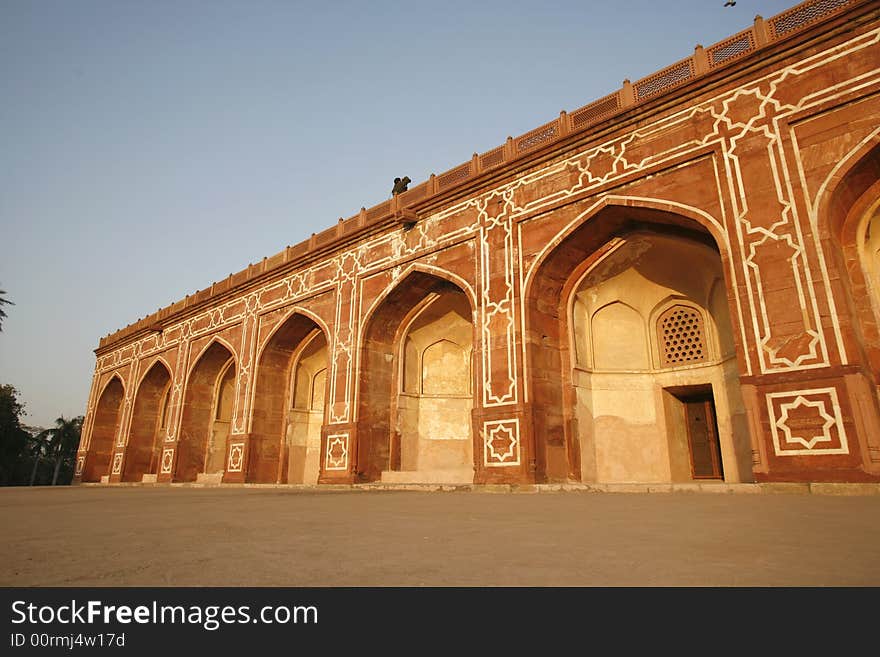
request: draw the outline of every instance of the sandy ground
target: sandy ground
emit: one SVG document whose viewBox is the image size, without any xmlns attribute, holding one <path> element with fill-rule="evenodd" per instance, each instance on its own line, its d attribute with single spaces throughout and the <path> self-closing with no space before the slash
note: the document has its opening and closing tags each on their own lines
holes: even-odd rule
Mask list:
<svg viewBox="0 0 880 657">
<path fill-rule="evenodd" d="M 0 550 L 0 585 L 5 586 L 651 586 L 880 586 L 880 496 L 844 497 L 805 495 L 531 493 L 308 491 L 277 489 L 59 487 L 0 489 L 0 521 L 4 530 Z"/>
</svg>

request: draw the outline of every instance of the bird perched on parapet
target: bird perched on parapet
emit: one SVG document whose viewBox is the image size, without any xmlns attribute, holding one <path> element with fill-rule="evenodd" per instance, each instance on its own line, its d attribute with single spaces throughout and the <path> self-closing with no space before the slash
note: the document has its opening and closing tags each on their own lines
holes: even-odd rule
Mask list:
<svg viewBox="0 0 880 657">
<path fill-rule="evenodd" d="M 731 7 L 735 6 L 736 3 L 735 0 L 727 0 L 724 5 L 724 7 Z"/>
<path fill-rule="evenodd" d="M 392 191 L 392 196 L 396 195 L 403 192 L 407 191 L 408 185 L 412 180 L 406 176 L 402 178 L 396 177 L 394 180 L 394 185 Z"/>
</svg>

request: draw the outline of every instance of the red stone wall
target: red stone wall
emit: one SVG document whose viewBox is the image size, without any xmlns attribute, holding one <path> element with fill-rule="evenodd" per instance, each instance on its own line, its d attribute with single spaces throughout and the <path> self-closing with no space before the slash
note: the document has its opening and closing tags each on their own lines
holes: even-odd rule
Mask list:
<svg viewBox="0 0 880 657">
<path fill-rule="evenodd" d="M 862 217 L 880 194 L 880 13 L 876 3 L 854 0 L 844 5 L 815 0 L 769 20 L 666 69 L 499 147 L 277 255 L 101 341 L 79 459 L 84 479 L 121 474 L 124 458 L 135 460 L 141 427 L 150 420 L 135 402 L 143 371 L 161 353 L 172 375 L 172 417 L 159 468 L 159 480 L 193 479 L 200 464 L 185 443 L 209 399 L 194 360 L 211 341 L 221 340 L 237 363 L 236 398 L 224 481 L 280 481 L 285 470 L 280 426 L 291 356 L 309 328 L 325 331 L 330 351 L 320 481 L 337 482 L 374 479 L 395 460 L 390 418 L 395 336 L 402 319 L 437 285 L 453 285 L 471 298 L 474 312 L 474 388 L 475 482 L 521 482 L 580 478 L 569 369 L 570 351 L 565 305 L 573 281 L 619 235 L 638 228 L 693 235 L 716 248 L 722 263 L 742 389 L 750 427 L 754 476 L 760 480 L 859 481 L 880 479 L 880 422 L 877 381 L 880 374 L 880 337 L 857 247 Z M 124 383 L 118 444 L 110 461 L 102 455 L 113 420 L 102 391 L 112 375 Z"/>
</svg>

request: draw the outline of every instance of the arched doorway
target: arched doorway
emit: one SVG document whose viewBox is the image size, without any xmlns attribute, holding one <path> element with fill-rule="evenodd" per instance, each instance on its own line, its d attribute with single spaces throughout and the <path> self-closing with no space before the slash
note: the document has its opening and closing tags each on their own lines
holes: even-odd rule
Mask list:
<svg viewBox="0 0 880 657">
<path fill-rule="evenodd" d="M 171 377 L 169 369 L 158 359 L 142 379 L 136 394 L 131 423 L 122 480 L 126 482 L 140 482 L 145 474 L 157 474 L 162 444 L 167 433 L 168 409 L 171 387 Z"/>
<path fill-rule="evenodd" d="M 540 336 L 530 331 L 529 353 L 532 365 L 532 388 L 535 407 L 539 476 L 550 480 L 566 478 L 601 483 L 644 482 L 683 482 L 706 479 L 752 481 L 750 439 L 740 390 L 735 341 L 730 318 L 722 260 L 713 236 L 691 219 L 655 210 L 609 206 L 589 219 L 546 255 L 528 291 L 529 325 L 540 328 Z"/>
<path fill-rule="evenodd" d="M 839 274 L 831 276 L 846 364 L 853 367 L 853 375 L 846 378 L 850 399 L 857 399 L 858 414 L 864 429 L 857 432 L 858 440 L 850 442 L 850 450 L 857 448 L 861 467 L 875 476 L 880 469 L 880 362 L 880 142 L 880 136 L 863 145 L 839 163 L 840 173 L 836 172 L 827 180 L 835 184 L 826 195 L 821 195 L 816 214 L 824 249 L 830 255 Z"/>
<path fill-rule="evenodd" d="M 828 194 L 819 198 L 818 219 L 825 244 L 840 272 L 842 306 L 840 316 L 841 328 L 855 339 L 853 348 L 847 349 L 847 361 L 862 360 L 868 364 L 875 380 L 880 378 L 880 144 L 865 145 L 865 151 L 856 151 L 839 164 L 843 171 Z"/>
<path fill-rule="evenodd" d="M 100 482 L 102 476 L 109 474 L 110 461 L 119 427 L 122 403 L 125 395 L 123 384 L 118 377 L 114 376 L 104 388 L 96 406 L 89 446 L 82 474 L 81 482 Z"/>
<path fill-rule="evenodd" d="M 471 416 L 474 405 L 473 365 L 473 310 L 469 298 L 456 284 L 422 272 L 412 272 L 379 305 L 368 322 L 362 347 L 358 434 L 358 470 L 362 478 L 389 482 L 454 483 L 472 482 L 474 474 L 474 439 Z"/>
<path fill-rule="evenodd" d="M 259 359 L 249 453 L 247 481 L 269 483 L 317 483 L 320 467 L 321 429 L 324 422 L 328 359 L 327 341 L 323 330 L 311 319 L 300 313 L 293 313 L 275 332 L 269 340 Z"/>
<path fill-rule="evenodd" d="M 225 468 L 227 440 L 231 425 L 235 395 L 236 366 L 233 355 L 229 349 L 219 342 L 213 342 L 200 357 L 191 371 L 185 392 L 178 449 L 178 457 L 174 481 L 194 481 L 201 475 L 211 475 L 219 482 Z"/>
</svg>

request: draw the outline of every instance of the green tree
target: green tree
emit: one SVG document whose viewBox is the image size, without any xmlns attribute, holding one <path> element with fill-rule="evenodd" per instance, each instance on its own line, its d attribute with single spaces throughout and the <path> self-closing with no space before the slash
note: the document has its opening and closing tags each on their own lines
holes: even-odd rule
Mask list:
<svg viewBox="0 0 880 657">
<path fill-rule="evenodd" d="M 43 432 L 46 436 L 48 447 L 47 452 L 55 462 L 50 486 L 58 485 L 59 474 L 62 470 L 62 464 L 66 465 L 65 471 L 70 470 L 69 474 L 72 475 L 74 461 L 79 443 L 84 417 L 80 416 L 71 419 L 67 419 L 62 416 L 56 419 L 55 426 Z M 69 483 L 71 477 L 67 476 L 65 483 Z"/>
<path fill-rule="evenodd" d="M 32 486 L 35 485 L 40 465 L 46 462 L 51 449 L 50 438 L 47 430 L 40 433 L 29 437 L 21 451 L 19 459 L 20 464 L 19 473 L 16 483 L 23 483 L 21 480 L 23 468 L 30 464 L 30 474 L 27 480 L 28 485 Z"/>
<path fill-rule="evenodd" d="M 14 303 L 5 298 L 6 292 L 0 288 L 0 332 L 2 332 L 2 320 L 7 317 L 6 312 L 2 309 L 3 305 L 14 305 Z"/>
<path fill-rule="evenodd" d="M 11 385 L 3 383 L 0 387 L 0 485 L 18 484 L 16 474 L 20 457 L 31 436 L 21 425 L 20 418 L 25 415 L 24 404 L 19 401 L 19 392 Z"/>
</svg>

